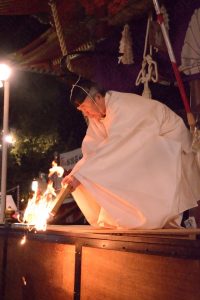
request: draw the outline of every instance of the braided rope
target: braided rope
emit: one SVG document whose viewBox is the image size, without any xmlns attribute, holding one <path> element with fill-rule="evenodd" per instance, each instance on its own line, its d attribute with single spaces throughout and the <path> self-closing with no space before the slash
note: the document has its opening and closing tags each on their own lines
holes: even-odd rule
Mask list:
<svg viewBox="0 0 200 300">
<path fill-rule="evenodd" d="M 61 25 L 60 19 L 59 18 L 55 0 L 51 0 L 49 1 L 49 5 L 50 5 L 53 17 L 56 31 L 60 46 L 63 57 L 64 56 L 68 54 L 63 31 Z M 70 62 L 70 60 L 68 56 L 66 59 L 66 65 L 69 70 L 73 72 Z M 53 62 L 55 63 L 59 62 L 57 60 Z"/>
<path fill-rule="evenodd" d="M 84 54 L 84 51 L 94 50 L 94 42 L 92 41 L 90 41 L 83 44 L 74 50 L 73 53 L 70 54 L 70 52 L 66 58 L 66 65 L 67 69 L 73 72 L 76 70 L 72 70 L 71 64 L 71 60 L 75 59 L 77 57 L 82 54 Z M 63 57 L 58 57 L 52 60 L 52 64 L 53 66 L 57 66 L 61 64 L 62 58 Z M 79 52 L 81 53 L 78 53 Z"/>
<path fill-rule="evenodd" d="M 66 66 L 69 70 L 73 72 L 70 61 L 73 57 L 73 53 L 69 58 L 67 55 L 68 54 L 66 45 L 63 31 L 61 25 L 60 19 L 59 18 L 55 0 L 50 0 L 49 2 L 49 6 L 50 5 L 53 17 L 56 31 L 60 46 L 61 50 L 63 56 L 67 56 L 66 59 Z M 92 42 L 87 42 L 76 49 L 75 51 L 85 51 L 90 49 L 94 49 L 94 43 Z M 53 60 L 52 63 L 54 66 L 58 65 L 61 61 L 62 58 L 57 58 Z"/>
<path fill-rule="evenodd" d="M 53 66 L 57 66 L 60 65 L 62 58 L 63 57 L 59 57 L 57 58 L 56 58 L 52 60 L 52 64 Z"/>
<path fill-rule="evenodd" d="M 94 42 L 92 41 L 88 41 L 90 42 L 87 42 L 83 44 L 77 48 L 76 47 L 75 52 L 82 51 L 94 50 Z"/>
<path fill-rule="evenodd" d="M 49 4 L 51 8 L 52 13 L 55 25 L 55 27 L 59 42 L 63 57 L 65 55 L 67 55 L 67 49 L 63 32 L 60 21 L 58 14 L 57 8 L 56 5 L 56 1 L 54 0 L 50 0 L 49 3 Z"/>
</svg>

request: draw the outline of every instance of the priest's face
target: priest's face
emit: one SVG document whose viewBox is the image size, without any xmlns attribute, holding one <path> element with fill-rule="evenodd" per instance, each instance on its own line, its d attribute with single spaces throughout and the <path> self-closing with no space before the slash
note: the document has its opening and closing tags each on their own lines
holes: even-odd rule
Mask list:
<svg viewBox="0 0 200 300">
<path fill-rule="evenodd" d="M 97 120 L 99 120 L 105 117 L 106 112 L 105 101 L 104 97 L 99 94 L 96 94 L 93 98 L 91 97 L 86 97 L 85 100 L 76 108 L 79 110 L 83 113 L 83 115 L 89 118 L 93 118 Z"/>
</svg>

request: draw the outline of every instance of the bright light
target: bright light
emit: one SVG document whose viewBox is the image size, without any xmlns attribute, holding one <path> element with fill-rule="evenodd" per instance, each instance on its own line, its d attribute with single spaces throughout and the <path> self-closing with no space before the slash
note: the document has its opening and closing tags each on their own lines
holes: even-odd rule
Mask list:
<svg viewBox="0 0 200 300">
<path fill-rule="evenodd" d="M 3 83 L 0 79 L 0 88 L 4 87 L 3 86 Z"/>
<path fill-rule="evenodd" d="M 0 80 L 6 81 L 4 80 L 6 80 L 10 77 L 11 71 L 11 69 L 8 65 L 4 64 L 0 64 Z"/>
<path fill-rule="evenodd" d="M 38 181 L 34 179 L 32 182 L 32 187 L 31 185 L 32 191 L 37 192 L 38 188 Z"/>
<path fill-rule="evenodd" d="M 21 240 L 20 243 L 22 245 L 24 245 L 26 242 L 26 236 L 24 235 Z"/>
<path fill-rule="evenodd" d="M 12 135 L 8 134 L 10 135 L 6 135 L 5 137 L 5 141 L 10 144 L 14 144 L 15 142 L 15 141 Z"/>
</svg>

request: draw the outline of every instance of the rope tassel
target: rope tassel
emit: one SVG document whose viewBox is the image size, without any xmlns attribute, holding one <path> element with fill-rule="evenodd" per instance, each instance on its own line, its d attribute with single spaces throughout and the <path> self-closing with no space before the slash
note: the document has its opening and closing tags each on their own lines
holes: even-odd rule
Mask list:
<svg viewBox="0 0 200 300">
<path fill-rule="evenodd" d="M 126 24 L 122 32 L 122 37 L 120 42 L 119 51 L 123 55 L 119 57 L 118 62 L 118 63 L 127 64 L 133 64 L 134 62 L 132 48 L 132 39 L 130 31 L 129 26 L 130 25 Z"/>
</svg>

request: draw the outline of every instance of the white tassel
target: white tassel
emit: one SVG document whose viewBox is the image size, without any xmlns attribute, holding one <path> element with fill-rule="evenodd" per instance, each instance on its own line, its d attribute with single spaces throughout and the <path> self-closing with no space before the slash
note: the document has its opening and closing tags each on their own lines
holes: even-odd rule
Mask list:
<svg viewBox="0 0 200 300">
<path fill-rule="evenodd" d="M 144 88 L 142 94 L 142 96 L 148 99 L 151 99 L 152 98 L 152 94 L 148 84 L 148 82 L 144 82 Z"/>
<path fill-rule="evenodd" d="M 122 32 L 122 37 L 120 42 L 119 51 L 123 55 L 119 57 L 118 62 L 118 63 L 127 64 L 133 64 L 134 62 L 132 48 L 132 39 L 128 24 L 126 24 Z"/>
</svg>

